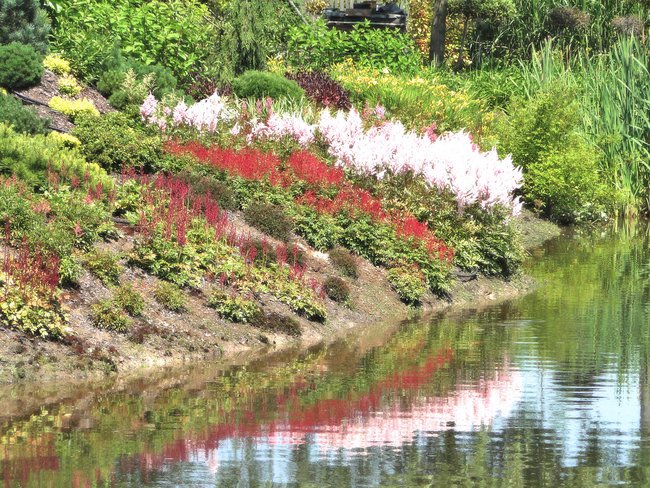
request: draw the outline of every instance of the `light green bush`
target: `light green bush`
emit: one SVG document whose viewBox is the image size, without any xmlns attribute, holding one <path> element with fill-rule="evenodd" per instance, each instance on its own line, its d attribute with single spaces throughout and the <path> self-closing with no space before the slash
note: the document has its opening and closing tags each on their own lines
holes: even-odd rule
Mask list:
<svg viewBox="0 0 650 488">
<path fill-rule="evenodd" d="M 282 76 L 268 72 L 254 71 L 248 71 L 233 81 L 233 90 L 236 95 L 241 98 L 248 98 L 263 99 L 267 97 L 274 99 L 287 99 L 298 100 L 305 97 L 304 90 L 294 81 L 289 80 Z"/>
</svg>

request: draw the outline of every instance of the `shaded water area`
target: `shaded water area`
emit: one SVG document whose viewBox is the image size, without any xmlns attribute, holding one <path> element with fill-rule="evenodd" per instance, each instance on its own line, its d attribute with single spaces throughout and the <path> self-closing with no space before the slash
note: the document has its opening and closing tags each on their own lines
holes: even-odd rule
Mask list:
<svg viewBox="0 0 650 488">
<path fill-rule="evenodd" d="M 47 407 L 28 418 L 7 420 L 0 428 L 0 472 L 5 486 L 224 486 L 385 487 L 454 486 L 650 486 L 650 322 L 650 253 L 647 227 L 630 225 L 616 232 L 558 239 L 537 250 L 527 269 L 542 285 L 529 296 L 478 310 L 450 313 L 402 325 L 390 332 L 377 330 L 305 353 L 288 353 L 243 367 L 221 371 L 208 367 L 189 369 L 154 384 L 142 382 L 118 393 L 100 394 Z"/>
</svg>

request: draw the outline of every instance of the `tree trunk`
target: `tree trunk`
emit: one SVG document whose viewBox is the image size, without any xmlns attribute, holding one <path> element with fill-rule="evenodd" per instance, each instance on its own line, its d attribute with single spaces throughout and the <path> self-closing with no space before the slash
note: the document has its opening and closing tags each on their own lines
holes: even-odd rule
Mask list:
<svg viewBox="0 0 650 488">
<path fill-rule="evenodd" d="M 446 21 L 448 5 L 448 0 L 434 0 L 432 15 L 432 21 L 429 56 L 429 61 L 440 67 L 444 61 L 445 51 L 446 25 Z"/>
<path fill-rule="evenodd" d="M 462 69 L 463 65 L 464 47 L 467 39 L 469 19 L 467 15 L 464 15 L 464 21 L 463 30 L 460 43 L 459 52 L 455 68 L 456 71 L 460 71 Z"/>
</svg>

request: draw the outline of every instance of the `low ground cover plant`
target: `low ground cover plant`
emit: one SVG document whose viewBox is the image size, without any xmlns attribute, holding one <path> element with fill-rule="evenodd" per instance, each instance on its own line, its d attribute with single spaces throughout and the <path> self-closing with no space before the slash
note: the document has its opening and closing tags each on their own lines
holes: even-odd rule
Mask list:
<svg viewBox="0 0 650 488">
<path fill-rule="evenodd" d="M 244 323 L 250 323 L 255 317 L 261 313 L 258 305 L 253 300 L 219 289 L 215 289 L 208 298 L 208 305 L 216 310 L 222 318 L 233 322 Z"/>
<path fill-rule="evenodd" d="M 86 98 L 80 99 L 74 99 L 55 96 L 48 101 L 48 106 L 54 110 L 68 116 L 73 122 L 77 121 L 81 116 L 99 117 L 100 114 L 92 101 Z"/>
<path fill-rule="evenodd" d="M 157 302 L 170 311 L 180 313 L 186 310 L 186 300 L 182 290 L 177 286 L 172 283 L 164 282 L 158 282 L 154 291 L 154 296 Z"/>
<path fill-rule="evenodd" d="M 98 328 L 118 332 L 126 332 L 132 327 L 132 321 L 118 305 L 111 300 L 102 300 L 92 305 L 92 321 L 94 326 Z"/>
<path fill-rule="evenodd" d="M 128 283 L 117 287 L 113 292 L 113 299 L 116 305 L 117 305 L 123 310 L 131 316 L 137 317 L 142 315 L 145 304 L 144 299 L 140 293 L 134 288 L 132 284 Z"/>
<path fill-rule="evenodd" d="M 122 272 L 122 268 L 116 255 L 108 251 L 103 251 L 96 249 L 94 249 L 84 256 L 84 266 L 106 286 L 119 284 L 119 278 Z"/>
</svg>

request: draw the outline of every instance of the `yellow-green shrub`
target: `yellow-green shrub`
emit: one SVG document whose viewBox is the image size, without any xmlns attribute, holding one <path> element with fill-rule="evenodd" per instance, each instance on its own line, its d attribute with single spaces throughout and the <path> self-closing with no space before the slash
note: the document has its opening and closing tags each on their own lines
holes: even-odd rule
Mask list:
<svg viewBox="0 0 650 488">
<path fill-rule="evenodd" d="M 56 96 L 49 101 L 49 107 L 68 116 L 73 121 L 81 115 L 86 115 L 98 117 L 100 114 L 93 102 L 85 98 L 78 100 L 68 99 Z"/>
<path fill-rule="evenodd" d="M 14 174 L 30 184 L 37 185 L 45 182 L 48 169 L 63 173 L 69 177 L 75 176 L 82 181 L 87 180 L 88 184 L 93 185 L 102 184 L 104 189 L 110 189 L 113 185 L 113 181 L 102 168 L 93 163 L 89 163 L 75 150 L 64 147 L 56 140 L 49 136 L 38 135 L 34 137 L 16 133 L 8 125 L 0 124 L 0 174 L 10 175 Z"/>
<path fill-rule="evenodd" d="M 61 76 L 58 80 L 58 87 L 61 93 L 70 96 L 75 96 L 79 94 L 82 90 L 82 88 L 74 77 L 69 75 L 64 75 L 66 76 Z"/>
<path fill-rule="evenodd" d="M 66 75 L 71 72 L 71 67 L 68 61 L 59 55 L 55 53 L 51 53 L 44 58 L 43 63 L 44 67 L 49 70 L 60 76 Z"/>
</svg>

